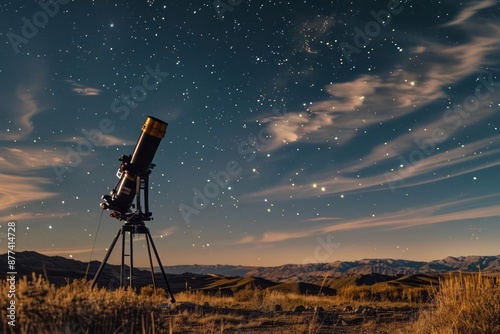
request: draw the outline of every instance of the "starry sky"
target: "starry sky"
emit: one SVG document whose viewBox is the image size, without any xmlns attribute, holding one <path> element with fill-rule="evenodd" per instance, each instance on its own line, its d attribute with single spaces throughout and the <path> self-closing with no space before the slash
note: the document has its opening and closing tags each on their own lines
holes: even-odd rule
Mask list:
<svg viewBox="0 0 500 334">
<path fill-rule="evenodd" d="M 7 221 L 17 222 L 17 251 L 30 250 L 82 260 L 101 260 L 122 223 L 100 209 L 100 198 L 116 186 L 120 155 L 131 154 L 148 114 L 170 123 L 154 159 L 155 166 L 150 181 L 150 208 L 155 219 L 147 223 L 164 264 L 236 264 L 261 266 L 369 258 L 438 259 L 450 256 L 500 254 L 500 0 L 438 1 L 277 1 L 238 0 L 228 1 L 94 0 L 22 1 L 3 1 L 0 5 L 0 109 L 0 244 L 6 252 Z M 135 241 L 135 264 L 147 266 L 144 237 Z M 120 251 L 117 247 L 109 261 L 117 264 Z"/>
</svg>

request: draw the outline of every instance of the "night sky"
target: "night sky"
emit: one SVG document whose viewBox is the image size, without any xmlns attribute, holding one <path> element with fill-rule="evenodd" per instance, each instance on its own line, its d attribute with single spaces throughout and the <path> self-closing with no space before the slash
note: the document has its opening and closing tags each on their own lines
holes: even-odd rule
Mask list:
<svg viewBox="0 0 500 334">
<path fill-rule="evenodd" d="M 463 255 L 499 255 L 500 244 L 500 0 L 463 1 L 271 1 L 241 0 L 225 1 L 98 0 L 20 1 L 3 1 L 0 5 L 0 109 L 0 233 L 2 252 L 6 251 L 7 221 L 17 222 L 17 251 L 30 250 L 88 261 L 95 240 L 92 260 L 101 260 L 122 223 L 104 212 L 97 238 L 96 233 L 101 215 L 100 198 L 116 186 L 120 155 L 131 154 L 148 114 L 170 123 L 156 155 L 150 182 L 150 208 L 155 219 L 148 224 L 164 264 L 214 264 L 271 265 L 371 258 L 430 260 Z M 147 265 L 143 237 L 135 242 L 136 265 Z M 110 262 L 116 263 L 121 249 L 116 248 Z"/>
</svg>

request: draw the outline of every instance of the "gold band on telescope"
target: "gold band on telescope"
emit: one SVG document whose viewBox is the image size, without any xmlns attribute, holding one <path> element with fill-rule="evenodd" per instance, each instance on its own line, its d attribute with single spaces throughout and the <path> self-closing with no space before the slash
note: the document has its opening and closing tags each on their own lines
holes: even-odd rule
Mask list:
<svg viewBox="0 0 500 334">
<path fill-rule="evenodd" d="M 142 131 L 150 135 L 161 139 L 162 138 L 164 137 L 166 132 L 167 124 L 156 119 L 148 116 L 148 117 L 142 127 Z"/>
</svg>

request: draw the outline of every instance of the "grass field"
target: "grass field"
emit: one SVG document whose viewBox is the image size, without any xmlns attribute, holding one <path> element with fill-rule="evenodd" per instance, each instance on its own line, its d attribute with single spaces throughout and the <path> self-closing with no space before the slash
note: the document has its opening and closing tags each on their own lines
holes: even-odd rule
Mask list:
<svg viewBox="0 0 500 334">
<path fill-rule="evenodd" d="M 68 333 L 271 333 L 414 333 L 433 334 L 462 333 L 479 334 L 483 333 L 500 334 L 500 287 L 497 279 L 480 275 L 450 275 L 439 285 L 419 287 L 415 282 L 396 286 L 380 284 L 369 286 L 345 286 L 339 289 L 337 296 L 305 295 L 256 288 L 249 285 L 229 296 L 214 293 L 210 294 L 199 291 L 187 291 L 176 294 L 177 304 L 168 306 L 168 299 L 163 290 L 155 291 L 150 287 L 146 287 L 137 292 L 122 290 L 91 289 L 89 282 L 78 280 L 60 287 L 54 286 L 39 276 L 20 279 L 16 291 L 16 327 L 9 326 L 7 315 L 7 300 L 8 286 L 5 281 L 0 285 L 1 325 L 2 333 L 35 333 L 39 334 Z"/>
</svg>

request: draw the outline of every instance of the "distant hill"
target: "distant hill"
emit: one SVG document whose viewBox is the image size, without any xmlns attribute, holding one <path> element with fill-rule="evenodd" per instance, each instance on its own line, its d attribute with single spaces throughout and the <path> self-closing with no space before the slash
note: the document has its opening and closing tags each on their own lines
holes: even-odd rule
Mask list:
<svg viewBox="0 0 500 334">
<path fill-rule="evenodd" d="M 356 261 L 337 261 L 329 263 L 296 265 L 292 264 L 274 267 L 258 267 L 223 265 L 209 265 L 171 266 L 165 267 L 170 285 L 173 291 L 198 290 L 229 295 L 249 286 L 286 292 L 333 295 L 340 289 L 352 285 L 358 286 L 365 285 L 389 284 L 394 286 L 411 287 L 438 285 L 440 279 L 448 273 L 455 272 L 471 273 L 480 271 L 486 274 L 500 274 L 500 256 L 462 256 L 427 262 L 386 259 L 367 259 Z M 58 256 L 48 256 L 31 251 L 16 252 L 16 263 L 17 277 L 30 276 L 33 272 L 48 277 L 51 282 L 57 285 L 62 285 L 74 279 L 84 278 L 89 264 Z M 98 281 L 98 285 L 113 288 L 119 286 L 120 266 L 107 264 Z M 140 287 L 151 283 L 151 272 L 134 268 L 134 278 L 135 286 Z M 92 279 L 100 263 L 93 260 L 89 267 L 88 279 Z M 160 274 L 156 272 L 155 277 L 158 287 L 164 287 L 164 281 Z M 0 267 L 7 268 L 7 255 L 0 255 Z M 0 276 L 5 276 L 3 271 Z"/>
<path fill-rule="evenodd" d="M 256 277 L 260 277 L 277 282 L 315 282 L 322 280 L 325 276 L 337 278 L 349 275 L 372 275 L 371 279 L 376 279 L 375 275 L 396 276 L 419 274 L 441 274 L 458 271 L 465 272 L 471 272 L 500 273 L 500 256 L 463 256 L 459 257 L 450 257 L 440 260 L 435 260 L 430 262 L 387 259 L 366 259 L 355 261 L 338 261 L 327 263 L 301 264 L 290 264 L 273 267 L 260 267 L 216 265 L 168 266 L 164 269 L 170 273 L 179 273 L 189 272 L 199 274 L 212 274 Z"/>
<path fill-rule="evenodd" d="M 166 266 L 164 267 L 167 272 L 174 274 L 190 273 L 203 274 L 212 274 L 228 276 L 246 276 L 247 273 L 256 268 L 252 266 L 224 265 L 199 265 L 195 264 L 193 265 L 184 265 Z M 154 270 L 160 270 L 157 266 Z"/>
</svg>

